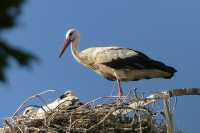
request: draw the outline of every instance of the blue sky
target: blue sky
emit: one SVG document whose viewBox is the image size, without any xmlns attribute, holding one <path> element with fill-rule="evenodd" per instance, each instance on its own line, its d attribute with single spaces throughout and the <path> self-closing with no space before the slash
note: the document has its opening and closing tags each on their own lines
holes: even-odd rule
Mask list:
<svg viewBox="0 0 200 133">
<path fill-rule="evenodd" d="M 27 2 L 24 6 L 23 13 L 18 19 L 19 26 L 11 31 L 5 32 L 5 36 L 10 42 L 16 46 L 36 54 L 41 59 L 39 64 L 34 64 L 31 69 L 21 69 L 13 62 L 13 67 L 7 71 L 9 79 L 9 83 L 5 85 L 1 84 L 0 88 L 0 103 L 1 107 L 0 116 L 1 119 L 11 115 L 22 102 L 30 95 L 49 89 L 53 89 L 57 90 L 54 96 L 58 96 L 68 89 L 72 89 L 83 101 L 87 101 L 93 98 L 101 96 L 110 95 L 112 88 L 112 82 L 106 80 L 80 65 L 73 58 L 69 49 L 66 52 L 62 59 L 58 58 L 59 52 L 62 47 L 65 34 L 70 27 L 74 27 L 80 31 L 81 35 L 81 40 L 80 49 L 84 49 L 89 47 L 102 46 L 117 46 L 126 47 L 142 51 L 149 56 L 153 58 L 164 62 L 175 67 L 178 71 L 172 80 L 156 79 L 125 83 L 123 84 L 123 88 L 127 91 L 129 87 L 137 87 L 139 90 L 147 93 L 162 90 L 166 88 L 195 87 L 200 87 L 199 69 L 200 65 L 199 59 L 200 39 L 200 19 L 199 15 L 200 9 L 200 2 L 197 0 L 173 0 L 163 1 L 155 0 L 151 1 L 125 0 L 127 1 L 105 0 L 98 1 L 90 0 L 81 1 L 73 0 L 61 0 L 59 1 L 37 0 Z M 199 97 L 195 96 L 191 97 L 180 97 L 174 115 L 175 126 L 183 129 L 187 132 L 196 132 L 200 130 L 198 117 L 196 117 L 200 112 L 200 106 L 198 105 Z"/>
</svg>

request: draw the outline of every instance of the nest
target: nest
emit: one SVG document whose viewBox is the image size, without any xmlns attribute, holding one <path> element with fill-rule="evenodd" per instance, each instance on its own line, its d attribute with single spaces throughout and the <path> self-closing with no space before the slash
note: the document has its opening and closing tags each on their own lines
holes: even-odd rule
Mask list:
<svg viewBox="0 0 200 133">
<path fill-rule="evenodd" d="M 137 100 L 134 98 L 136 97 L 128 95 L 130 96 L 119 97 L 103 97 L 95 99 L 89 102 L 84 104 L 77 99 L 76 100 L 72 99 L 68 105 L 64 102 L 60 103 L 54 108 L 49 107 L 47 111 L 44 106 L 39 108 L 43 108 L 44 116 L 39 117 L 37 113 L 38 113 L 38 109 L 31 108 L 28 112 L 16 114 L 11 118 L 5 120 L 4 127 L 4 132 L 7 133 L 45 133 L 49 132 L 54 133 L 166 133 L 166 127 L 163 121 L 163 116 L 151 110 L 150 107 L 138 107 L 133 109 L 129 105 Z M 22 110 L 25 111 L 26 108 Z"/>
</svg>

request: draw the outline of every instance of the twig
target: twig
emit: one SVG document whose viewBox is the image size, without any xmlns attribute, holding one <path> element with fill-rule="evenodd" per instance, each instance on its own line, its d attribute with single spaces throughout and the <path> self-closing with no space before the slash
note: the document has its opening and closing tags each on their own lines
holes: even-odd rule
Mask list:
<svg viewBox="0 0 200 133">
<path fill-rule="evenodd" d="M 14 126 L 13 128 L 12 124 L 9 123 L 8 120 L 5 120 L 5 124 L 10 128 L 11 133 L 14 133 Z"/>
<path fill-rule="evenodd" d="M 17 127 L 21 133 L 24 133 L 20 127 L 18 125 Z"/>
<path fill-rule="evenodd" d="M 169 105 L 168 101 L 169 97 L 167 95 L 163 98 L 164 102 L 164 112 L 166 120 L 167 133 L 174 133 L 173 123 L 172 118 L 172 116 L 169 109 Z"/>
<path fill-rule="evenodd" d="M 173 113 L 175 111 L 177 103 L 177 97 L 174 97 L 174 102 L 173 100 L 174 104 L 173 103 L 172 107 L 170 107 L 170 112 Z"/>
<path fill-rule="evenodd" d="M 88 102 L 83 105 L 82 105 L 76 109 L 79 109 L 88 105 L 92 103 L 94 103 L 98 101 L 98 100 L 105 99 L 120 99 L 118 98 L 123 99 L 127 99 L 127 97 L 125 96 L 120 96 L 122 97 L 116 96 L 102 96 L 104 97 L 99 97 L 92 100 Z"/>
<path fill-rule="evenodd" d="M 142 123 L 141 125 L 142 120 L 141 122 L 141 116 L 139 112 L 139 119 L 138 117 L 139 121 L 138 119 L 140 128 L 140 133 L 143 133 L 142 128 Z"/>
<path fill-rule="evenodd" d="M 47 90 L 42 92 L 29 97 L 20 105 L 12 116 L 11 118 L 12 118 L 18 114 L 18 113 L 21 109 L 22 107 L 23 109 L 23 105 L 24 107 L 26 103 L 32 99 L 33 99 L 39 96 L 50 92 L 54 92 L 56 90 Z"/>
</svg>

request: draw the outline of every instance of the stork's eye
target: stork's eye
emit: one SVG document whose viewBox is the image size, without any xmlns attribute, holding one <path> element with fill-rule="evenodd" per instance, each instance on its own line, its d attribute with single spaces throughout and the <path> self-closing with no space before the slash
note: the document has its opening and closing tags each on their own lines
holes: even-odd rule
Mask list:
<svg viewBox="0 0 200 133">
<path fill-rule="evenodd" d="M 75 39 L 74 36 L 73 32 L 70 32 L 69 35 L 69 39 L 72 41 Z"/>
<path fill-rule="evenodd" d="M 73 32 L 71 32 L 70 31 L 69 36 L 72 36 Z"/>
</svg>

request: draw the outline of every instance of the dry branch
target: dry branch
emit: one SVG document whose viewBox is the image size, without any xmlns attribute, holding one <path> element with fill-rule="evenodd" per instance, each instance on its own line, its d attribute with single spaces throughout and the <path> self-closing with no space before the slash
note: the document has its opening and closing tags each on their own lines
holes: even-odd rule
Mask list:
<svg viewBox="0 0 200 133">
<path fill-rule="evenodd" d="M 167 96 L 168 97 L 182 96 L 187 95 L 200 95 L 200 89 L 198 88 L 181 88 L 183 89 L 179 88 L 181 89 L 174 89 L 166 91 L 164 91 L 152 94 L 143 99 L 138 100 L 138 102 L 134 102 L 129 105 L 130 107 L 134 108 L 143 107 L 147 105 L 155 102 L 161 99 L 162 99 Z"/>
</svg>

